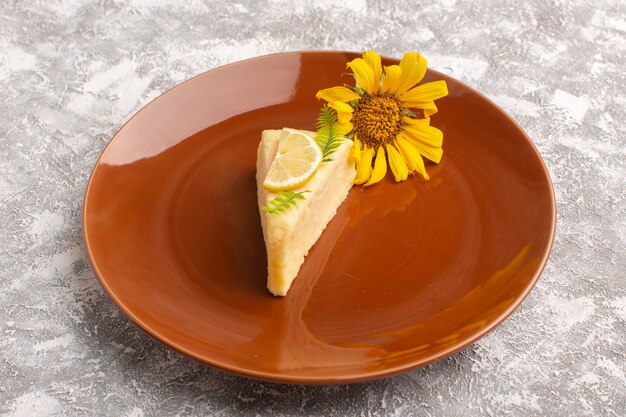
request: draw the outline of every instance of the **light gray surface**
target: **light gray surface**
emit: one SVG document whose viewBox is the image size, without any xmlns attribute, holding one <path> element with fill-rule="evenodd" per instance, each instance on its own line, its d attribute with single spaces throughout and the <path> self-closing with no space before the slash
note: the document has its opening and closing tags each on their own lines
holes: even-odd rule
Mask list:
<svg viewBox="0 0 626 417">
<path fill-rule="evenodd" d="M 624 415 L 626 290 L 625 113 L 625 9 L 624 2 L 478 1 L 467 4 L 450 0 L 411 6 L 389 1 L 342 0 L 335 6 L 328 0 L 253 2 L 153 0 L 129 1 L 4 1 L 0 6 L 0 414 L 11 416 L 119 415 L 136 417 L 159 415 L 521 415 Z M 498 103 L 524 127 L 545 159 L 554 183 L 558 205 L 557 235 L 551 258 L 536 288 L 511 318 L 485 338 L 456 355 L 431 366 L 388 379 L 347 386 L 315 387 L 291 386 L 252 381 L 213 370 L 169 350 L 143 333 L 121 315 L 100 287 L 87 263 L 80 232 L 82 196 L 92 167 L 109 138 L 139 108 L 174 85 L 205 70 L 248 57 L 289 50 L 318 49 L 362 50 L 367 48 L 398 57 L 406 50 L 420 50 L 435 68 L 474 86 Z"/>
</svg>

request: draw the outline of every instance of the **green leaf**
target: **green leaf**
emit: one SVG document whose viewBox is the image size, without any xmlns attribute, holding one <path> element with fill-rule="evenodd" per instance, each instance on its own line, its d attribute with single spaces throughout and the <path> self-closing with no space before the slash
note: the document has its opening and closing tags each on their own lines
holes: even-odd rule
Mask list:
<svg viewBox="0 0 626 417">
<path fill-rule="evenodd" d="M 317 122 L 317 132 L 315 140 L 322 150 L 323 156 L 323 162 L 333 161 L 328 156 L 332 154 L 341 144 L 343 138 L 336 111 L 326 105 L 324 105 L 320 112 Z"/>
<path fill-rule="evenodd" d="M 301 192 L 282 191 L 278 192 L 278 196 L 268 202 L 266 206 L 262 207 L 262 211 L 263 210 L 270 214 L 281 213 L 287 209 L 297 204 L 297 200 L 305 200 L 304 193 L 310 192 L 310 190 L 305 190 Z"/>
</svg>

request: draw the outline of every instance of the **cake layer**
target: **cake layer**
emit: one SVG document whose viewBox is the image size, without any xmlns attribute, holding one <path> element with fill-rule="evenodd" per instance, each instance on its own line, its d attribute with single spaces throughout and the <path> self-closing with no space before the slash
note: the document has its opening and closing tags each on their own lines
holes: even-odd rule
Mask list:
<svg viewBox="0 0 626 417">
<path fill-rule="evenodd" d="M 270 166 L 277 152 L 279 142 L 283 137 L 283 130 L 264 130 L 258 150 L 256 175 L 258 200 L 268 259 L 268 288 L 274 295 L 285 296 L 310 249 L 318 239 L 328 223 L 334 216 L 338 207 L 345 199 L 356 175 L 354 164 L 349 159 L 349 154 L 352 144 L 351 140 L 345 139 L 330 157 L 333 161 L 323 162 L 311 179 L 301 187 L 292 191 L 297 192 L 308 190 L 304 200 L 298 200 L 297 204 L 280 213 L 268 213 L 260 209 L 278 195 L 263 188 L 263 182 Z M 301 131 L 315 137 L 315 132 Z"/>
</svg>

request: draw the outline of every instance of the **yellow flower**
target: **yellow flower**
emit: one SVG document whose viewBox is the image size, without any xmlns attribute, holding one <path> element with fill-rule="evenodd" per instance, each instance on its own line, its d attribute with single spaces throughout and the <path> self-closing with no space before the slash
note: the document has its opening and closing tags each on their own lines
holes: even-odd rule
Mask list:
<svg viewBox="0 0 626 417">
<path fill-rule="evenodd" d="M 433 101 L 448 95 L 446 82 L 442 80 L 418 85 L 426 73 L 427 61 L 420 55 L 413 52 L 406 53 L 399 64 L 388 66 L 383 69 L 380 56 L 376 52 L 368 51 L 363 54 L 362 58 L 357 58 L 346 64 L 354 73 L 357 85 L 353 88 L 338 86 L 318 91 L 316 98 L 326 100 L 329 106 L 336 110 L 340 126 L 354 141 L 351 157 L 357 164 L 356 184 L 372 185 L 384 178 L 389 164 L 396 181 L 403 181 L 412 173 L 417 172 L 428 179 L 422 156 L 436 163 L 440 162 L 443 152 L 442 147 L 443 135 L 440 130 L 430 125 L 430 116 L 438 111 Z"/>
</svg>

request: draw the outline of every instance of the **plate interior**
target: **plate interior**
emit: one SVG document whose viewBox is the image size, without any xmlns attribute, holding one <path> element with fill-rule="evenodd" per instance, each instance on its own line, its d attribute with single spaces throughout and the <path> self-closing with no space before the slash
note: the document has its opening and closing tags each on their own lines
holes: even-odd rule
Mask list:
<svg viewBox="0 0 626 417">
<path fill-rule="evenodd" d="M 437 103 L 440 110 L 431 121 L 444 132 L 444 157 L 440 165 L 427 165 L 431 181 L 414 179 L 398 184 L 389 179 L 371 188 L 355 187 L 310 253 L 287 297 L 275 298 L 266 291 L 266 256 L 256 200 L 255 168 L 256 152 L 262 130 L 286 127 L 312 129 L 321 103 L 313 97 L 319 88 L 353 82 L 345 72 L 345 63 L 357 55 L 337 52 L 306 52 L 274 55 L 240 62 L 205 73 L 172 89 L 140 111 L 116 134 L 96 165 L 85 198 L 84 219 L 85 240 L 95 272 L 113 299 L 129 317 L 160 341 L 203 362 L 249 376 L 291 382 L 324 382 L 351 381 L 386 375 L 430 363 L 466 346 L 505 319 L 530 291 L 546 262 L 554 232 L 554 199 L 549 177 L 537 152 L 519 126 L 484 97 L 449 77 L 430 70 L 425 80 L 447 79 L 450 95 Z"/>
</svg>

